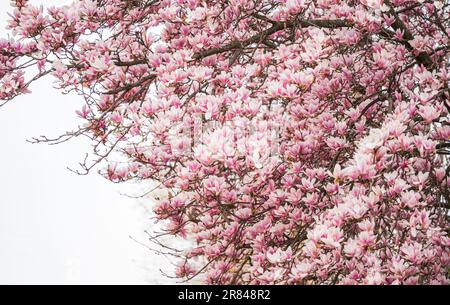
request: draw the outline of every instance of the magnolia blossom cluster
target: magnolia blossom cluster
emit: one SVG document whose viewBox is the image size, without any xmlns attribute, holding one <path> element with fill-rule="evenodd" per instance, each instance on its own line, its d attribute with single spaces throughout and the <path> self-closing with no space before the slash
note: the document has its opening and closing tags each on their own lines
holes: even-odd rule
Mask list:
<svg viewBox="0 0 450 305">
<path fill-rule="evenodd" d="M 164 234 L 193 241 L 190 249 L 171 249 L 179 262 L 174 271 L 176 276 L 188 280 L 198 275 L 205 283 L 280 284 L 448 284 L 450 260 L 449 216 L 450 200 L 450 169 L 447 157 L 450 152 L 449 90 L 450 4 L 447 0 L 261 0 L 202 1 L 198 0 L 79 0 L 70 5 L 45 9 L 21 1 L 13 1 L 15 8 L 8 23 L 13 39 L 0 41 L 0 100 L 7 101 L 28 90 L 29 84 L 41 77 L 52 74 L 61 90 L 78 93 L 84 102 L 77 114 L 84 123 L 78 131 L 61 135 L 55 142 L 86 134 L 93 140 L 94 151 L 81 167 L 86 173 L 99 162 L 105 176 L 116 183 L 128 180 L 153 181 L 167 195 L 158 200 L 154 210 L 158 218 L 166 224 Z"/>
</svg>

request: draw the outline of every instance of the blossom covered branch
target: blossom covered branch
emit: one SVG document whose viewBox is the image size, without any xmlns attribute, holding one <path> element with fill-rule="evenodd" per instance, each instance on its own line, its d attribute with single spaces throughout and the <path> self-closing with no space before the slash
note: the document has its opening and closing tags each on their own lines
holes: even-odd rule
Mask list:
<svg viewBox="0 0 450 305">
<path fill-rule="evenodd" d="M 82 134 L 93 140 L 93 153 L 81 165 L 85 174 L 99 164 L 103 175 L 115 183 L 130 180 L 155 182 L 165 195 L 157 198 L 154 212 L 165 225 L 165 232 L 149 240 L 160 245 L 159 236 L 167 235 L 192 241 L 189 249 L 167 249 L 178 261 L 174 276 L 188 280 L 198 276 L 206 283 L 277 284 L 448 284 L 450 256 L 449 221 L 450 186 L 449 57 L 450 3 L 446 0 L 221 0 L 211 1 L 189 0 L 132 1 L 126 0 L 80 0 L 66 6 L 48 8 L 36 7 L 23 0 L 17 0 L 8 25 L 13 38 L 0 41 L 0 101 L 9 102 L 17 95 L 27 93 L 32 82 L 51 73 L 61 91 L 78 93 L 84 105 L 76 112 L 85 125 L 54 140 L 59 142 Z M 45 137 L 36 141 L 52 141 Z"/>
</svg>

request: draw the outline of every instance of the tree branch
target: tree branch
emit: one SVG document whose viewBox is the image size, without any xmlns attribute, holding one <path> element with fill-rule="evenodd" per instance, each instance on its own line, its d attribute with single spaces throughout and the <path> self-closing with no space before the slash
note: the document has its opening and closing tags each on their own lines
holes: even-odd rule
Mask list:
<svg viewBox="0 0 450 305">
<path fill-rule="evenodd" d="M 149 76 L 145 77 L 137 82 L 130 84 L 128 84 L 122 87 L 105 92 L 104 94 L 106 94 L 110 95 L 119 93 L 123 91 L 131 89 L 143 85 L 144 82 L 151 81 L 156 78 L 156 75 L 154 74 L 150 74 Z"/>
<path fill-rule="evenodd" d="M 395 19 L 394 23 L 391 25 L 394 30 L 399 30 L 403 32 L 404 40 L 400 41 L 403 45 L 405 45 L 408 50 L 412 51 L 414 48 L 410 45 L 409 41 L 415 39 L 411 32 L 406 26 L 400 18 L 398 14 L 389 0 L 384 1 L 389 7 L 389 12 Z M 430 56 L 426 52 L 422 52 L 417 55 L 413 55 L 418 63 L 424 65 L 428 70 L 432 70 L 433 62 Z"/>
<path fill-rule="evenodd" d="M 253 36 L 245 40 L 241 41 L 237 40 L 230 43 L 224 46 L 207 50 L 194 54 L 193 58 L 197 60 L 205 58 L 209 56 L 233 50 L 243 48 L 253 43 L 257 43 L 262 42 L 269 36 L 279 31 L 294 27 L 299 25 L 303 27 L 310 27 L 310 26 L 322 28 L 329 28 L 333 29 L 335 28 L 350 27 L 352 24 L 344 20 L 331 20 L 314 19 L 310 20 L 293 20 L 282 22 L 272 22 L 273 26 L 260 33 Z"/>
</svg>

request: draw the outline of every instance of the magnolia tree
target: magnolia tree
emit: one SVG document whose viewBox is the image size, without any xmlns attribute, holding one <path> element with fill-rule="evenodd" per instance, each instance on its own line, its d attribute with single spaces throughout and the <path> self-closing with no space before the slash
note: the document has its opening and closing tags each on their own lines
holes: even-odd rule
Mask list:
<svg viewBox="0 0 450 305">
<path fill-rule="evenodd" d="M 44 76 L 53 77 L 60 91 L 77 93 L 84 104 L 77 113 L 84 121 L 80 128 L 53 139 L 42 137 L 35 140 L 58 143 L 83 134 L 92 140 L 93 150 L 80 165 L 79 174 L 86 174 L 98 164 L 102 174 L 114 182 L 132 180 L 153 182 L 166 194 L 156 202 L 154 210 L 166 231 L 150 239 L 158 243 L 158 236 L 167 235 L 192 241 L 188 249 L 167 248 L 167 252 L 177 258 L 174 276 L 188 280 L 198 276 L 207 284 L 449 284 L 450 250 L 449 246 L 450 170 L 446 157 L 450 152 L 449 90 L 450 2 L 446 0 L 214 0 L 77 0 L 70 5 L 45 9 L 21 0 L 16 0 L 8 25 L 12 38 L 0 40 L 0 99 L 5 104 L 19 94 L 29 93 L 29 84 Z"/>
</svg>

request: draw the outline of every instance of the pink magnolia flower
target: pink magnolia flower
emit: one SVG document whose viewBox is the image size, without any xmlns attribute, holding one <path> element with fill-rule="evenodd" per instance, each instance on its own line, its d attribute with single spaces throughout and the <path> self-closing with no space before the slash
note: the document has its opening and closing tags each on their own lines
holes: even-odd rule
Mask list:
<svg viewBox="0 0 450 305">
<path fill-rule="evenodd" d="M 405 205 L 410 208 L 415 208 L 415 207 L 420 205 L 420 203 L 419 201 L 421 198 L 420 194 L 417 193 L 413 191 L 406 191 L 408 192 L 403 192 L 401 196 L 401 202 Z"/>
<path fill-rule="evenodd" d="M 280 248 L 279 248 L 275 251 L 269 251 L 266 255 L 266 256 L 270 263 L 275 264 L 281 263 L 292 259 L 292 250 L 290 247 L 285 251 Z"/>
<path fill-rule="evenodd" d="M 291 274 L 292 278 L 296 281 L 301 280 L 308 276 L 314 267 L 313 264 L 306 262 L 302 262 L 295 265 L 294 266 L 291 270 Z"/>
<path fill-rule="evenodd" d="M 440 117 L 441 113 L 437 108 L 431 105 L 424 105 L 426 106 L 420 105 L 419 108 L 418 112 L 422 117 L 425 121 L 426 123 L 430 123 L 439 117 Z"/>
<path fill-rule="evenodd" d="M 122 113 L 121 115 L 119 112 L 115 112 L 110 116 L 112 117 L 110 117 L 112 121 L 116 124 L 118 124 L 118 125 L 122 123 L 123 119 Z"/>
<path fill-rule="evenodd" d="M 240 219 L 246 219 L 250 218 L 252 214 L 252 210 L 249 208 L 243 208 L 239 210 L 238 210 L 235 215 Z"/>
<path fill-rule="evenodd" d="M 206 190 L 215 195 L 219 195 L 222 189 L 224 189 L 225 185 L 225 179 L 222 177 L 212 176 L 204 180 L 204 186 Z"/>
<path fill-rule="evenodd" d="M 358 244 L 362 247 L 368 247 L 373 246 L 376 239 L 376 237 L 372 232 L 364 231 L 363 231 L 358 234 L 358 241 L 357 239 Z"/>
<path fill-rule="evenodd" d="M 100 72 L 104 72 L 104 71 L 109 69 L 109 65 L 107 63 L 106 59 L 103 57 L 96 57 L 90 64 L 95 70 Z"/>
<path fill-rule="evenodd" d="M 380 9 L 382 6 L 384 1 L 382 0 L 361 0 L 361 4 L 362 3 L 367 6 L 374 9 Z"/>
<path fill-rule="evenodd" d="M 354 239 L 350 239 L 352 240 L 347 241 L 344 246 L 344 252 L 347 256 L 351 257 L 358 256 L 360 252 L 361 254 L 362 249 L 360 243 L 358 243 L 358 241 Z"/>
<path fill-rule="evenodd" d="M 86 119 L 90 112 L 90 110 L 86 104 L 84 105 L 83 105 L 81 110 L 77 110 L 76 113 L 79 117 Z"/>
<path fill-rule="evenodd" d="M 401 247 L 401 251 L 405 258 L 410 261 L 414 263 L 418 263 L 421 261 L 422 257 L 421 251 L 422 249 L 422 245 L 418 243 L 408 243 L 410 244 L 406 244 Z"/>
<path fill-rule="evenodd" d="M 338 248 L 341 246 L 340 243 L 342 240 L 343 234 L 340 228 L 332 227 L 328 228 L 325 234 L 325 236 L 322 236 L 320 240 L 327 246 L 334 248 Z"/>
</svg>

